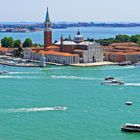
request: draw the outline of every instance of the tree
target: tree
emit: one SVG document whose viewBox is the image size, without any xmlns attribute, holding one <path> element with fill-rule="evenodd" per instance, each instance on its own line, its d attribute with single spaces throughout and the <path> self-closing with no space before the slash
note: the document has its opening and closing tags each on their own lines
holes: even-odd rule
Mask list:
<svg viewBox="0 0 140 140">
<path fill-rule="evenodd" d="M 13 46 L 15 48 L 20 48 L 21 46 L 21 41 L 19 40 L 15 40 Z"/>
<path fill-rule="evenodd" d="M 131 43 L 132 42 L 137 43 L 138 39 L 135 35 L 132 35 L 130 38 Z"/>
<path fill-rule="evenodd" d="M 15 40 L 11 37 L 4 37 L 1 41 L 2 48 L 3 47 L 8 47 L 6 48 L 13 47 L 14 41 Z"/>
<path fill-rule="evenodd" d="M 23 46 L 24 48 L 28 47 L 32 47 L 33 44 L 31 39 L 30 38 L 26 38 L 24 42 L 23 41 Z"/>
<path fill-rule="evenodd" d="M 127 35 L 116 35 L 116 38 L 114 38 L 120 42 L 128 42 L 130 39 L 131 38 Z"/>
</svg>

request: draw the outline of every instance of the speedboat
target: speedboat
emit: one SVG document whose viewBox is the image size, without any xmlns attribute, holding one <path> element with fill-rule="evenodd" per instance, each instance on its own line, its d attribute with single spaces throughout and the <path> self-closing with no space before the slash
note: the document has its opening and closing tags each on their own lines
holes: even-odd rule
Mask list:
<svg viewBox="0 0 140 140">
<path fill-rule="evenodd" d="M 109 76 L 111 77 L 106 77 L 105 80 L 114 80 L 114 77 L 113 77 Z"/>
<path fill-rule="evenodd" d="M 125 125 L 121 127 L 122 132 L 123 131 L 134 132 L 140 132 L 140 124 L 125 124 Z"/>
<path fill-rule="evenodd" d="M 105 81 L 101 82 L 101 85 L 122 85 L 126 84 L 122 81 L 116 80 L 113 80 L 109 81 Z"/>
<path fill-rule="evenodd" d="M 132 105 L 133 103 L 129 101 L 124 104 L 128 105 Z"/>
<path fill-rule="evenodd" d="M 9 74 L 9 72 L 4 70 L 5 71 L 0 71 L 0 74 Z"/>
<path fill-rule="evenodd" d="M 53 110 L 66 110 L 67 108 L 68 107 L 57 106 L 59 107 L 54 107 Z"/>
</svg>

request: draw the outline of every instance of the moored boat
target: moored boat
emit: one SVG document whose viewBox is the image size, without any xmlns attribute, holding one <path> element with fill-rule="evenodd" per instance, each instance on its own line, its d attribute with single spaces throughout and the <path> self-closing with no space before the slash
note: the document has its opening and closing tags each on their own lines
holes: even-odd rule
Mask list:
<svg viewBox="0 0 140 140">
<path fill-rule="evenodd" d="M 140 132 L 140 124 L 126 124 L 122 126 L 121 129 L 122 131 L 135 132 Z"/>
</svg>

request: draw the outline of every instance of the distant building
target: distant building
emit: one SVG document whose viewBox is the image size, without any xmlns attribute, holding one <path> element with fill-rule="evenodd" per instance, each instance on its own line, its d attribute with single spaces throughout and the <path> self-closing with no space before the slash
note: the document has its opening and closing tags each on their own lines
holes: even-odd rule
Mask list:
<svg viewBox="0 0 140 140">
<path fill-rule="evenodd" d="M 106 61 L 118 62 L 127 61 L 132 61 L 130 62 L 134 63 L 138 61 L 140 61 L 140 47 L 138 47 L 138 44 L 132 42 L 129 42 L 125 43 L 114 43 L 108 46 L 102 46 L 104 53 L 104 57 Z"/>
<path fill-rule="evenodd" d="M 60 41 L 54 44 L 52 44 L 52 34 L 51 23 L 49 15 L 48 9 L 47 7 L 46 19 L 45 17 L 44 28 L 44 50 L 38 49 L 39 50 L 35 49 L 28 50 L 30 49 L 24 49 L 24 58 L 40 61 L 42 59 L 40 58 L 43 54 L 47 62 L 58 63 L 67 65 L 81 62 L 82 63 L 86 63 L 99 62 L 103 61 L 103 52 L 101 47 L 100 44 L 99 44 L 95 42 L 84 41 L 84 37 L 81 35 L 79 29 L 77 33 L 77 34 L 72 41 L 71 36 L 69 36 L 69 40 L 65 41 L 61 35 Z"/>
<path fill-rule="evenodd" d="M 85 41 L 84 42 L 84 37 L 81 35 L 79 29 L 77 33 L 77 34 L 74 38 L 73 40 L 68 40 L 66 41 L 62 39 L 62 36 L 59 42 L 55 43 L 55 45 L 59 46 L 61 51 L 64 52 L 75 54 L 78 54 L 80 58 L 80 62 L 82 63 L 86 63 L 101 62 L 103 61 L 103 50 L 101 46 L 99 46 L 101 45 L 95 42 Z"/>
<path fill-rule="evenodd" d="M 58 63 L 66 65 L 72 64 L 79 63 L 79 55 L 75 54 L 66 53 L 62 52 L 50 51 L 43 51 L 43 50 L 38 52 L 36 51 L 32 51 L 31 55 L 31 59 L 34 60 L 40 61 L 42 55 L 44 55 L 46 60 L 46 62 Z"/>
</svg>

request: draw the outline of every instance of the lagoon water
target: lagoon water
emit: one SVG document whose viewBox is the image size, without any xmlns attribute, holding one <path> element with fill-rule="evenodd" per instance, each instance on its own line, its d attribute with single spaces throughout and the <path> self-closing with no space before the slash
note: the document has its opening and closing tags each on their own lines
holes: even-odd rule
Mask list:
<svg viewBox="0 0 140 140">
<path fill-rule="evenodd" d="M 121 126 L 126 123 L 140 123 L 140 67 L 128 66 L 124 67 L 116 66 L 92 67 L 86 68 L 80 68 L 65 66 L 67 67 L 59 66 L 48 66 L 44 68 L 21 68 L 7 67 L 0 66 L 0 70 L 6 70 L 10 71 L 10 75 L 1 75 L 0 78 L 0 140 L 93 140 L 91 139 L 98 140 L 139 140 L 140 138 L 140 133 L 125 133 L 120 131 Z M 102 80 L 109 75 L 126 82 L 126 85 L 122 86 L 104 86 L 100 85 Z M 52 107 L 62 106 L 67 107 L 67 110 L 61 111 L 51 109 Z M 133 106 L 126 106 L 125 101 L 133 101 Z"/>
<path fill-rule="evenodd" d="M 80 31 L 82 35 L 83 35 L 85 39 L 90 38 L 98 39 L 103 38 L 115 37 L 115 35 L 122 34 L 126 34 L 131 35 L 140 34 L 140 27 L 126 27 L 122 28 L 106 27 L 80 27 Z M 38 43 L 43 44 L 43 32 L 34 32 L 32 33 L 0 33 L 0 39 L 1 39 L 6 36 L 11 36 L 15 39 L 25 40 L 25 38 L 30 38 L 32 39 L 34 43 Z M 62 34 L 64 38 L 68 38 L 70 34 L 72 38 L 76 35 L 78 28 L 69 28 L 65 29 L 53 29 L 53 41 L 57 40 L 58 42 L 60 39 L 61 34 Z"/>
<path fill-rule="evenodd" d="M 140 123 L 140 67 L 128 66 L 124 67 L 116 66 L 95 67 L 83 68 L 56 66 L 48 66 L 44 68 L 25 68 L 7 67 L 0 66 L 0 70 L 6 70 L 10 71 L 10 75 L 0 75 L 0 140 L 105 140 L 103 139 L 112 140 L 140 140 L 140 134 L 136 133 L 125 133 L 120 131 L 121 126 L 126 123 Z M 118 34 L 140 34 L 140 27 L 136 27 L 134 28 L 80 28 L 81 31 L 84 36 L 98 38 L 112 37 Z M 7 36 L 11 36 L 22 40 L 27 37 L 31 37 L 35 43 L 42 43 L 43 37 L 42 32 L 37 32 L 35 33 L 25 33 L 27 34 L 11 33 L 0 33 L 0 38 Z M 105 86 L 99 85 L 106 76 L 113 76 L 126 82 L 126 85 L 122 86 Z M 69 34 L 70 31 L 73 37 L 77 29 L 75 28 L 69 28 L 65 30 L 64 29 L 54 30 L 54 40 L 59 39 L 61 32 L 66 38 Z M 58 106 L 67 107 L 67 110 L 62 111 L 54 110 L 52 108 Z M 133 106 L 126 106 L 125 101 L 133 101 Z"/>
</svg>

